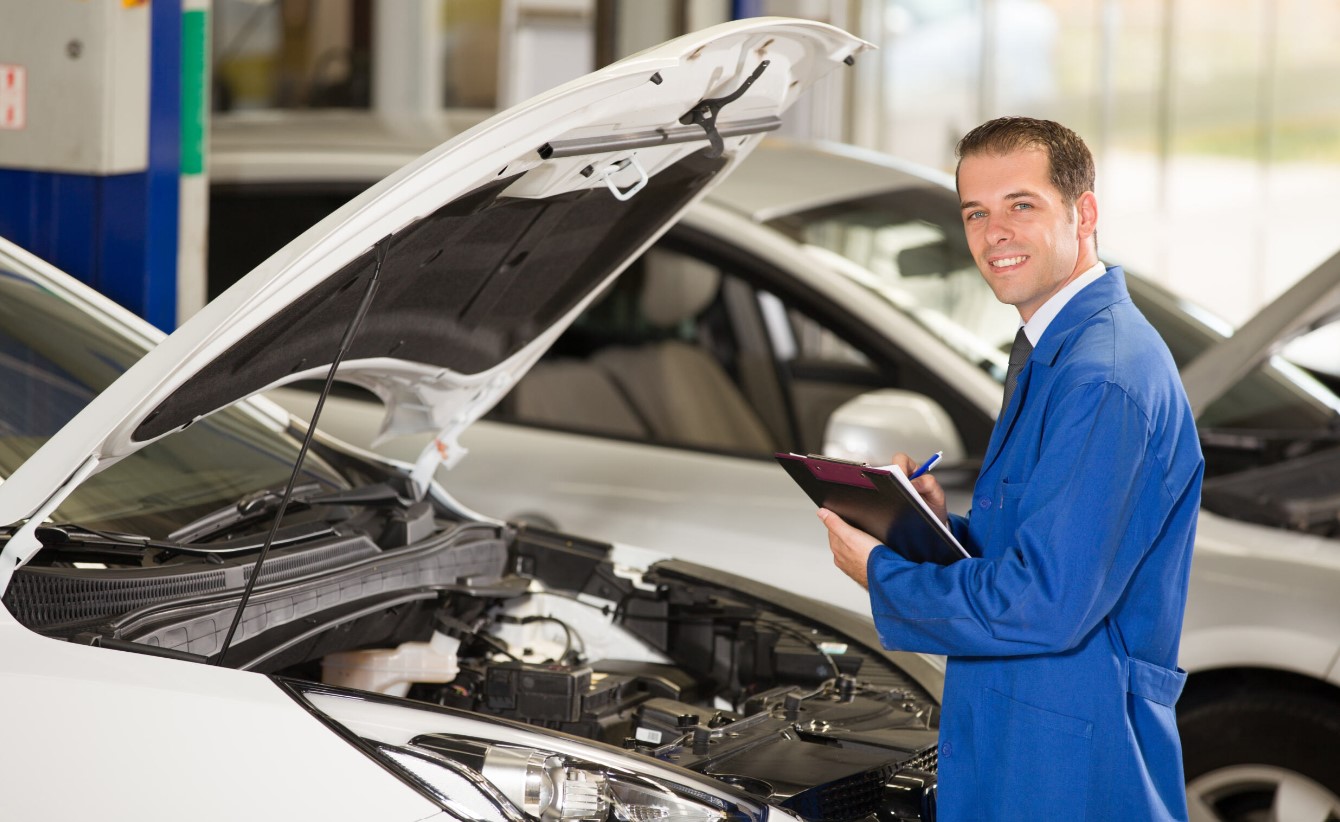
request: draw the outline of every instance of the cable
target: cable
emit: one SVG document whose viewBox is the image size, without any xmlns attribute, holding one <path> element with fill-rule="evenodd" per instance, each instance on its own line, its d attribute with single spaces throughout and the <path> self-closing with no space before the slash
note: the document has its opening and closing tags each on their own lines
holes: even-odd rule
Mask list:
<svg viewBox="0 0 1340 822">
<path fill-rule="evenodd" d="M 491 647 L 516 662 L 524 662 L 521 658 L 512 653 L 505 643 L 489 634 L 480 632 L 473 635 L 476 639 Z"/>
<path fill-rule="evenodd" d="M 566 660 L 572 652 L 573 641 L 575 634 L 571 627 L 559 618 L 548 615 L 534 615 L 523 617 L 504 616 L 497 617 L 500 622 L 511 624 L 530 624 L 536 622 L 552 622 L 557 624 L 563 629 L 565 636 L 565 645 L 562 653 L 557 661 L 561 664 L 566 664 Z M 577 639 L 581 642 L 583 653 L 585 649 L 585 642 L 577 635 Z"/>
<path fill-rule="evenodd" d="M 357 332 L 370 306 L 379 284 L 379 277 L 386 252 L 386 240 L 376 244 L 376 263 L 366 290 L 358 307 L 347 328 L 329 369 L 323 389 L 317 400 L 316 405 L 269 532 L 252 568 L 236 612 L 221 646 L 215 665 L 222 666 L 227 653 L 258 579 L 263 564 L 268 555 L 292 496 L 326 399 L 331 391 L 336 373 L 343 358 L 348 351 Z"/>
</svg>

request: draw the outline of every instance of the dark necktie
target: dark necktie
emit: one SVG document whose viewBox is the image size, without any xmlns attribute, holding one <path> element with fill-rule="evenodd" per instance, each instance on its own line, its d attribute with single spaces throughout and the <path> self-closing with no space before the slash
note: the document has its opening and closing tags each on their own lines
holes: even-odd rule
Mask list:
<svg viewBox="0 0 1340 822">
<path fill-rule="evenodd" d="M 1025 333 L 1024 328 L 1020 326 L 1010 352 L 1009 360 L 1001 409 L 1001 417 L 1010 404 L 1011 398 L 1016 388 L 1019 375 L 1033 349 L 1032 345 Z"/>
</svg>

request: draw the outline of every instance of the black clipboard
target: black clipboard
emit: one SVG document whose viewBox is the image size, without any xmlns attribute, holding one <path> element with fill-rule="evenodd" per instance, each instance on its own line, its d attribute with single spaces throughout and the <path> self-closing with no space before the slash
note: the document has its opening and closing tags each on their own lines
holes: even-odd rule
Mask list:
<svg viewBox="0 0 1340 822">
<path fill-rule="evenodd" d="M 776 453 L 777 461 L 817 506 L 833 511 L 850 524 L 878 538 L 909 560 L 947 565 L 971 555 L 930 511 L 915 490 L 903 486 L 889 469 L 872 467 L 859 463 L 820 456 Z"/>
</svg>

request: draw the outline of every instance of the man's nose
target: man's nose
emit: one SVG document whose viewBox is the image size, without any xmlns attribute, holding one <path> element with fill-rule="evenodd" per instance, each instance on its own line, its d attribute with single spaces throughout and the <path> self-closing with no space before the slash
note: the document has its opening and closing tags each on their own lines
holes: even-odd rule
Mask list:
<svg viewBox="0 0 1340 822">
<path fill-rule="evenodd" d="M 1007 224 L 1002 220 L 993 216 L 987 216 L 986 235 L 988 242 L 993 245 L 998 245 L 1010 239 L 1012 235 Z"/>
</svg>

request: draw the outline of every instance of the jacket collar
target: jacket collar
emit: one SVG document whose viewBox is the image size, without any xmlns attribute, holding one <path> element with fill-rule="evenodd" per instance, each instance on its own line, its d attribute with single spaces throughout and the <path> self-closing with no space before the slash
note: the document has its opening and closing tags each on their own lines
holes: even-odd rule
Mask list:
<svg viewBox="0 0 1340 822">
<path fill-rule="evenodd" d="M 1115 304 L 1130 299 L 1121 266 L 1108 266 L 1105 274 L 1078 292 L 1061 310 L 1048 326 L 1034 348 L 1027 364 L 1040 363 L 1051 367 L 1069 335 L 1079 326 L 1099 312 Z"/>
<path fill-rule="evenodd" d="M 1003 410 L 994 427 L 979 476 L 985 474 L 999 455 L 1019 415 L 1019 410 L 1027 399 L 1034 366 L 1049 368 L 1053 366 L 1068 337 L 1077 328 L 1096 314 L 1117 303 L 1130 300 L 1122 269 L 1118 266 L 1109 266 L 1105 274 L 1073 296 L 1047 327 L 1021 371 L 1009 406 Z"/>
</svg>

